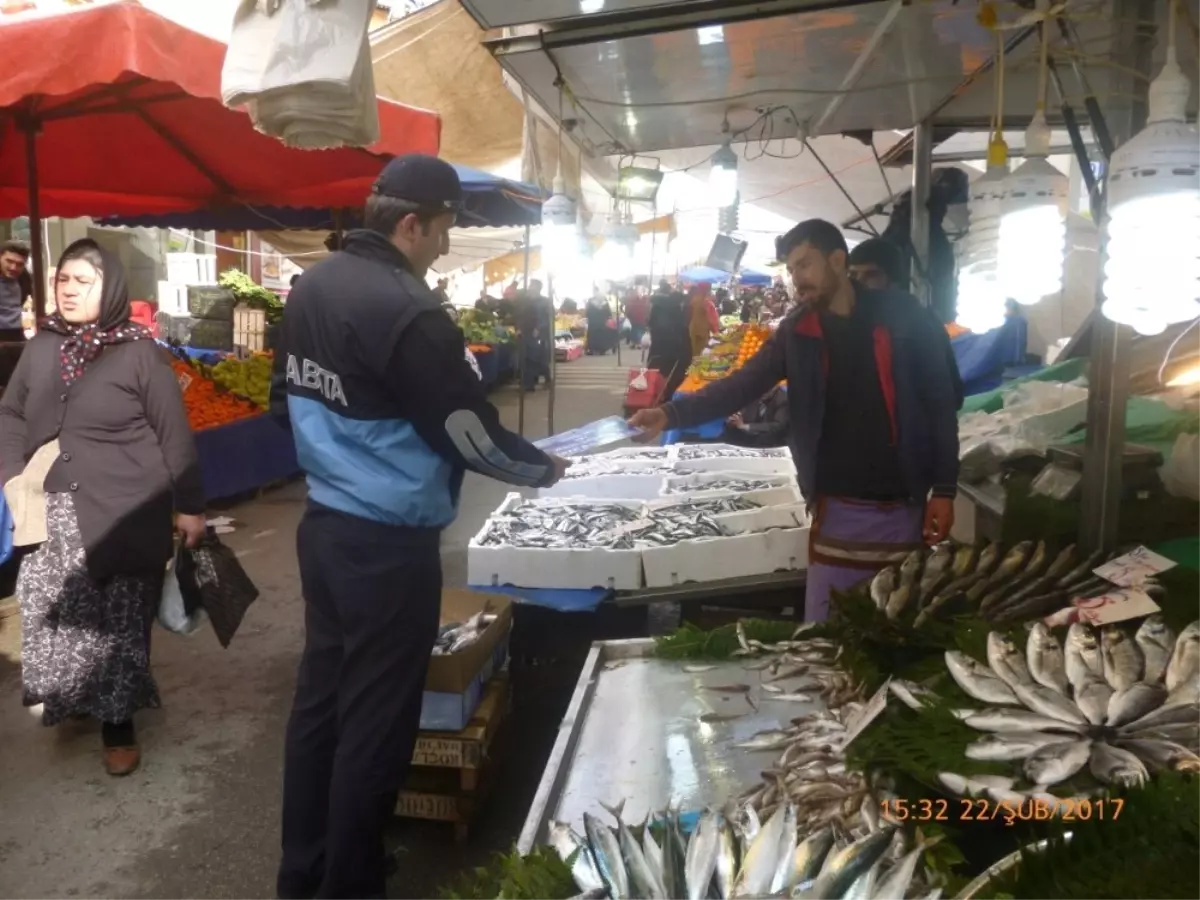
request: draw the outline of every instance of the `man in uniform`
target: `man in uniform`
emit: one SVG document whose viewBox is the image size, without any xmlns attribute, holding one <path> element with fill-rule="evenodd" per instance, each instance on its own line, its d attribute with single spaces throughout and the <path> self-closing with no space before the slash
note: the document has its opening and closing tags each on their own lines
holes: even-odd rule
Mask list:
<svg viewBox="0 0 1200 900">
<path fill-rule="evenodd" d="M 785 262 L 796 289 L 798 305 L 743 368 L 693 394 L 656 409 L 639 411 L 629 422 L 651 436 L 669 428 L 686 428 L 731 415 L 786 379 L 790 444 L 800 487 L 813 516 L 805 605 L 806 620 L 825 620 L 832 590 L 845 590 L 921 546 L 946 539 L 952 524 L 958 469 L 957 401 L 947 360 L 945 331 L 909 293 L 870 290 L 849 278 L 846 242 L 837 227 L 823 220 L 807 220 L 777 240 L 777 255 Z"/>
<path fill-rule="evenodd" d="M 283 856 L 276 885 L 280 897 L 383 897 L 385 884 L 384 827 L 391 814 L 415 744 L 426 671 L 438 628 L 442 579 L 439 551 L 440 531 L 454 519 L 465 469 L 522 487 L 550 486 L 567 466 L 504 428 L 464 355 L 462 334 L 424 281 L 429 266 L 446 251 L 463 195 L 453 167 L 431 156 L 409 155 L 388 162 L 366 202 L 363 229 L 349 232 L 340 251 L 308 269 L 287 298 L 272 390 L 272 411 L 289 419 L 308 486 L 308 503 L 296 537 L 306 616 L 306 638 L 286 740 L 282 832 Z"/>
</svg>

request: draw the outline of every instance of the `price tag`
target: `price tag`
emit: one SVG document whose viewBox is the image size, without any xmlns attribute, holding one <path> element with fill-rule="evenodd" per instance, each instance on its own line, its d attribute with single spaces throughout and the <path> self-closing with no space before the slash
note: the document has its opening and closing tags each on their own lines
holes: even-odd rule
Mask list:
<svg viewBox="0 0 1200 900">
<path fill-rule="evenodd" d="M 1159 605 L 1149 596 L 1137 588 L 1122 588 L 1111 591 L 1100 596 L 1083 599 L 1076 599 L 1073 603 L 1077 611 L 1078 621 L 1096 625 L 1100 625 L 1147 616 L 1160 611 Z"/>
<path fill-rule="evenodd" d="M 1176 563 L 1150 550 L 1143 546 L 1139 546 L 1132 551 L 1100 566 L 1093 570 L 1094 574 L 1122 587 L 1132 587 L 1142 584 L 1147 578 L 1175 567 Z"/>
<path fill-rule="evenodd" d="M 185 394 L 193 381 L 193 377 L 189 374 L 181 372 L 177 374 L 177 379 L 182 392 Z"/>
<path fill-rule="evenodd" d="M 889 694 L 890 680 L 889 677 L 862 709 L 847 724 L 847 730 L 841 746 L 843 752 L 858 735 L 886 709 Z"/>
</svg>

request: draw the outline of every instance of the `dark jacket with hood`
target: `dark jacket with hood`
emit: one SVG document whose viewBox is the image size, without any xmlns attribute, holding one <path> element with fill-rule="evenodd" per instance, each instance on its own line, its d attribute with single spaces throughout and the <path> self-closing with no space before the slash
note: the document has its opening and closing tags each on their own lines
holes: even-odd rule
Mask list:
<svg viewBox="0 0 1200 900">
<path fill-rule="evenodd" d="M 889 429 L 910 498 L 921 503 L 930 495 L 953 497 L 957 492 L 958 458 L 957 411 L 960 404 L 948 366 L 945 329 L 908 293 L 873 291 L 856 286 L 856 314 L 864 317 L 872 335 L 873 361 L 876 369 L 889 421 Z M 804 304 L 784 318 L 773 335 L 743 368 L 695 393 L 674 401 L 665 407 L 672 428 L 687 428 L 732 415 L 786 379 L 790 427 L 788 439 L 797 470 L 799 486 L 810 505 L 822 494 L 816 476 L 825 407 L 825 388 L 828 357 L 819 312 Z"/>
<path fill-rule="evenodd" d="M 106 345 L 80 378 L 68 387 L 61 376 L 60 351 L 66 336 L 43 328 L 28 344 L 0 402 L 0 480 L 6 482 L 19 474 L 37 449 L 57 437 L 62 453 L 43 482 L 47 493 L 67 492 L 71 495 L 83 541 L 88 572 L 96 580 L 123 574 L 161 574 L 173 550 L 173 510 L 191 515 L 205 512 L 205 498 L 200 467 L 179 384 L 163 350 L 152 339 Z M 130 321 L 131 309 L 122 265 L 116 256 L 100 248 L 104 266 L 99 328 L 104 331 Z"/>
</svg>

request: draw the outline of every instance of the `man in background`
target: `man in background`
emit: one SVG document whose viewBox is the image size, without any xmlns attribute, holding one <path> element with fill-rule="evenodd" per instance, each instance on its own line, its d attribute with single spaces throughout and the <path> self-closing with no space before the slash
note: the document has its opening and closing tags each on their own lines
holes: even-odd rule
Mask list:
<svg viewBox="0 0 1200 900">
<path fill-rule="evenodd" d="M 554 348 L 554 310 L 551 300 L 544 296 L 542 281 L 531 278 L 528 290 L 522 293 L 517 300 L 516 322 L 524 342 L 524 364 L 522 388 L 527 391 L 534 391 L 539 380 L 544 378 L 548 385 L 550 381 L 550 356 Z"/>
<path fill-rule="evenodd" d="M 0 246 L 0 342 L 16 342 L 25 340 L 23 317 L 25 303 L 32 296 L 32 280 L 26 267 L 30 254 L 29 246 L 17 241 L 9 241 Z"/>
<path fill-rule="evenodd" d="M 341 250 L 313 265 L 296 284 L 286 305 L 272 386 L 271 411 L 290 424 L 300 465 L 307 475 L 308 502 L 297 532 L 297 553 L 305 610 L 305 642 L 285 744 L 281 863 L 276 884 L 279 897 L 383 898 L 385 870 L 383 835 L 415 747 L 427 667 L 438 631 L 442 584 L 439 536 L 455 518 L 465 469 L 526 488 L 554 484 L 568 465 L 505 429 L 464 353 L 464 337 L 424 281 L 428 268 L 449 249 L 449 234 L 463 200 L 455 168 L 435 157 L 413 154 L 388 161 L 365 204 L 364 228 L 348 232 Z"/>
<path fill-rule="evenodd" d="M 813 516 L 805 606 L 806 620 L 821 621 L 828 617 L 831 592 L 850 588 L 887 566 L 899 563 L 916 548 L 945 540 L 951 528 L 958 473 L 957 405 L 947 364 L 945 332 L 911 294 L 867 289 L 849 278 L 847 245 L 838 227 L 822 220 L 806 220 L 776 241 L 777 257 L 786 263 L 799 303 L 744 367 L 696 392 L 657 409 L 641 410 L 629 420 L 647 440 L 669 428 L 686 428 L 732 415 L 785 379 L 790 422 L 788 438 L 801 490 Z"/>
</svg>

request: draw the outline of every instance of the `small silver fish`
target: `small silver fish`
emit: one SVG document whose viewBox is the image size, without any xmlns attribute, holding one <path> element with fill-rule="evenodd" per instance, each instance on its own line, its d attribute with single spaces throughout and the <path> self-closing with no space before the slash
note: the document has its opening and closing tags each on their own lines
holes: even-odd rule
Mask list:
<svg viewBox="0 0 1200 900">
<path fill-rule="evenodd" d="M 973 545 L 965 545 L 960 547 L 955 551 L 951 568 L 951 574 L 955 579 L 962 578 L 972 570 L 976 562 L 978 554 L 978 548 Z"/>
<path fill-rule="evenodd" d="M 1169 692 L 1174 692 L 1177 687 L 1184 682 L 1194 680 L 1200 672 L 1200 621 L 1190 623 L 1179 635 L 1165 673 L 1165 684 Z"/>
<path fill-rule="evenodd" d="M 1078 688 L 1075 693 L 1074 700 L 1076 705 L 1090 723 L 1094 725 L 1103 725 L 1108 718 L 1110 701 L 1114 695 L 1114 690 L 1106 681 L 1093 677 Z"/>
<path fill-rule="evenodd" d="M 1162 705 L 1167 697 L 1167 690 L 1157 683 L 1136 682 L 1127 688 L 1112 694 L 1107 707 L 1105 724 L 1111 727 L 1118 727 L 1138 719 Z"/>
<path fill-rule="evenodd" d="M 914 590 L 913 585 L 903 580 L 900 586 L 889 595 L 884 610 L 886 617 L 893 620 L 899 617 L 900 613 L 906 608 L 912 597 Z"/>
<path fill-rule="evenodd" d="M 948 670 L 955 681 L 969 696 L 986 703 L 997 705 L 1017 705 L 1018 701 L 1011 688 L 972 658 L 958 651 L 945 652 L 945 658 Z"/>
<path fill-rule="evenodd" d="M 987 659 L 993 673 L 1011 687 L 1019 683 L 1033 683 L 1025 658 L 1010 639 L 998 632 L 993 631 L 988 634 L 986 644 Z"/>
<path fill-rule="evenodd" d="M 1159 614 L 1149 616 L 1135 632 L 1135 640 L 1143 655 L 1144 663 L 1143 681 L 1152 683 L 1162 680 L 1175 645 L 1176 636 Z"/>
<path fill-rule="evenodd" d="M 1104 678 L 1103 661 L 1098 639 L 1094 630 L 1084 623 L 1076 622 L 1069 626 L 1065 649 L 1065 669 L 1067 677 L 1073 688 L 1077 690 L 1092 677 Z"/>
<path fill-rule="evenodd" d="M 1161 728 L 1174 725 L 1195 725 L 1200 717 L 1200 713 L 1194 705 L 1179 705 L 1175 706 L 1162 706 L 1124 725 L 1119 727 L 1122 733 L 1128 733 Z"/>
<path fill-rule="evenodd" d="M 1038 713 L 1073 724 L 1080 725 L 1087 724 L 1087 720 L 1075 704 L 1056 691 L 1039 684 L 1016 684 L 1012 689 L 1018 699 L 1028 708 Z"/>
<path fill-rule="evenodd" d="M 1101 650 L 1104 663 L 1104 676 L 1113 689 L 1119 691 L 1129 687 L 1140 679 L 1143 671 L 1143 659 L 1138 645 L 1120 627 L 1108 626 L 1101 631 Z"/>
<path fill-rule="evenodd" d="M 1023 769 L 1026 778 L 1036 785 L 1049 786 L 1067 780 L 1087 765 L 1091 754 L 1091 740 L 1047 744 L 1039 749 L 1026 760 Z"/>
<path fill-rule="evenodd" d="M 1021 709 L 996 709 L 979 711 L 969 710 L 961 717 L 965 724 L 977 730 L 1001 733 L 1029 731 L 1058 731 L 1066 733 L 1082 733 L 1082 726 L 1069 724 L 1060 719 Z"/>
<path fill-rule="evenodd" d="M 1039 732 L 1001 732 L 987 735 L 966 746 L 965 755 L 968 759 L 980 761 L 1008 761 L 1028 758 L 1046 746 L 1062 746 L 1071 741 L 1067 735 Z"/>
<path fill-rule="evenodd" d="M 1036 622 L 1031 628 L 1026 644 L 1026 662 L 1029 673 L 1036 682 L 1066 695 L 1069 690 L 1070 684 L 1066 673 L 1064 652 L 1061 645 L 1043 622 Z"/>
<path fill-rule="evenodd" d="M 897 571 L 891 566 L 880 571 L 871 581 L 869 592 L 872 599 L 878 609 L 882 611 L 886 609 L 889 597 L 896 588 L 898 580 Z"/>
<path fill-rule="evenodd" d="M 691 674 L 697 674 L 711 671 L 719 667 L 714 664 L 689 664 L 682 667 L 684 672 Z"/>
<path fill-rule="evenodd" d="M 1070 544 L 1058 554 L 1047 570 L 1044 577 L 1048 579 L 1052 579 L 1056 580 L 1067 572 L 1073 560 L 1076 549 L 1075 544 Z"/>
<path fill-rule="evenodd" d="M 914 682 L 894 678 L 889 683 L 889 691 L 907 706 L 915 711 L 919 711 L 925 708 L 928 702 L 933 702 L 937 700 L 937 695 L 928 689 Z"/>
<path fill-rule="evenodd" d="M 1168 771 L 1200 772 L 1200 755 L 1177 743 L 1165 740 L 1153 739 L 1120 739 L 1115 743 L 1121 747 L 1131 751 L 1140 759 L 1157 770 Z"/>
<path fill-rule="evenodd" d="M 1090 768 L 1093 775 L 1104 783 L 1125 787 L 1141 787 L 1150 775 L 1145 766 L 1134 753 L 1098 740 L 1093 746 L 1090 757 Z"/>
</svg>

